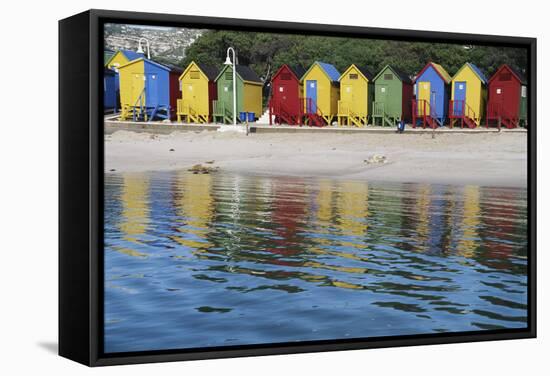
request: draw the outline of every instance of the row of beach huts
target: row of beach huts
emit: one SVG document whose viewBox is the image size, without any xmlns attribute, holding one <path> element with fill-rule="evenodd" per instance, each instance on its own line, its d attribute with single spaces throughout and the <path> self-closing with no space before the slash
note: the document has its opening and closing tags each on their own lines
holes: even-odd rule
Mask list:
<svg viewBox="0 0 550 376">
<path fill-rule="evenodd" d="M 257 121 L 265 112 L 271 124 L 322 126 L 335 124 L 360 127 L 368 125 L 394 126 L 400 122 L 418 126 L 434 128 L 446 125 L 473 128 L 481 125 L 514 128 L 527 125 L 527 83 L 523 75 L 504 63 L 488 80 L 479 67 L 467 62 L 452 76 L 440 65 L 430 61 L 415 77 L 388 65 L 375 75 L 361 65 L 351 64 L 342 74 L 331 64 L 317 61 L 307 69 L 298 66 L 282 65 L 266 84 L 249 66 L 236 65 L 237 119 L 241 121 Z M 233 123 L 233 74 L 231 64 L 220 69 L 193 61 L 185 69 L 156 62 L 139 53 L 127 50 L 118 50 L 106 58 L 104 81 L 104 108 L 119 110 L 121 120 L 145 121 L 169 119 L 191 123 Z M 264 85 L 268 87 L 265 105 L 263 101 Z"/>
</svg>

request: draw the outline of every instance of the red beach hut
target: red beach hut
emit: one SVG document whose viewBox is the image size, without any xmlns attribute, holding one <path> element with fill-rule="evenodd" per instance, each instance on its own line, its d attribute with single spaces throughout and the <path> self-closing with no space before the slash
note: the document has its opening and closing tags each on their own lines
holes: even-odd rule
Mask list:
<svg viewBox="0 0 550 376">
<path fill-rule="evenodd" d="M 507 128 L 514 128 L 520 125 L 520 123 L 526 124 L 527 116 L 526 106 L 527 98 L 527 84 L 525 78 L 518 72 L 504 63 L 489 80 L 488 85 L 488 102 L 486 116 L 486 125 L 488 128 L 490 121 L 496 121 Z"/>
<path fill-rule="evenodd" d="M 302 88 L 300 80 L 305 72 L 304 68 L 300 66 L 291 66 L 284 64 L 279 69 L 272 78 L 271 83 L 271 97 L 269 104 L 270 125 L 275 124 L 301 125 L 303 113 Z"/>
</svg>

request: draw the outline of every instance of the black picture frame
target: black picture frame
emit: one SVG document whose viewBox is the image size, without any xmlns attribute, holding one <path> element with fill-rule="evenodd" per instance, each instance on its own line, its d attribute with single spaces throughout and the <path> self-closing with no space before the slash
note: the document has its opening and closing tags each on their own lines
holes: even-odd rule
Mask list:
<svg viewBox="0 0 550 376">
<path fill-rule="evenodd" d="M 250 356 L 435 344 L 529 338 L 536 337 L 536 115 L 537 91 L 536 39 L 532 38 L 389 29 L 348 26 L 282 22 L 100 10 L 90 10 L 59 21 L 59 355 L 90 366 Z M 528 316 L 526 329 L 487 330 L 472 332 L 448 333 L 341 340 L 222 347 L 202 349 L 106 354 L 102 351 L 103 275 L 103 118 L 102 114 L 103 24 L 107 22 L 204 28 L 217 28 L 284 33 L 310 33 L 320 35 L 363 37 L 394 40 L 491 45 L 526 48 L 528 52 L 528 107 L 528 261 Z"/>
</svg>

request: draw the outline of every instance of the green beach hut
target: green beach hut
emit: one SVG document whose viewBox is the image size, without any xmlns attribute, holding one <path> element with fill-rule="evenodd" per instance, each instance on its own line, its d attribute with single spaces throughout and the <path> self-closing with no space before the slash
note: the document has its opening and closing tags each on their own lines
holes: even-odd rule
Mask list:
<svg viewBox="0 0 550 376">
<path fill-rule="evenodd" d="M 262 115 L 262 95 L 263 83 L 257 74 L 249 66 L 236 65 L 236 85 L 237 99 L 236 108 L 237 112 L 236 116 L 239 120 L 239 112 L 253 112 L 256 119 Z M 218 75 L 215 80 L 217 87 L 217 100 L 212 100 L 212 114 L 214 122 L 229 123 L 233 123 L 233 75 L 232 66 L 226 65 Z"/>
<path fill-rule="evenodd" d="M 394 126 L 400 120 L 409 121 L 411 113 L 411 106 L 413 95 L 413 86 L 412 81 L 407 74 L 387 64 L 374 78 L 375 91 L 372 116 L 374 126 L 379 121 L 381 126 Z"/>
</svg>

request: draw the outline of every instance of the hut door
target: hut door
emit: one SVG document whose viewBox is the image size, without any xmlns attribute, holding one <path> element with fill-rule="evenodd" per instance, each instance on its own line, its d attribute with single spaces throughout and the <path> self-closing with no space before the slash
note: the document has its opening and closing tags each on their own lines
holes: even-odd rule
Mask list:
<svg viewBox="0 0 550 376">
<path fill-rule="evenodd" d="M 488 115 L 493 116 L 498 116 L 501 112 L 504 101 L 504 88 L 501 86 L 496 86 L 490 89 L 491 90 L 490 95 L 490 102 L 488 108 Z"/>
<path fill-rule="evenodd" d="M 147 107 L 157 106 L 159 101 L 158 84 L 159 79 L 158 74 L 149 74 L 147 75 L 146 84 L 146 91 L 148 99 Z"/>
<path fill-rule="evenodd" d="M 317 111 L 317 81 L 315 80 L 307 80 L 306 83 L 306 97 L 307 101 L 306 108 L 308 113 L 316 113 Z"/>
<path fill-rule="evenodd" d="M 196 106 L 196 98 L 195 89 L 194 85 L 190 83 L 186 83 L 184 88 L 182 89 L 186 92 L 184 92 L 184 97 L 189 101 L 186 103 L 191 104 L 191 108 L 192 107 Z"/>
<path fill-rule="evenodd" d="M 138 73 L 134 73 L 136 74 L 132 74 L 132 89 L 131 103 L 128 103 L 133 106 L 136 105 L 136 106 L 145 105 L 145 95 L 142 99 L 142 103 L 140 103 L 140 96 L 143 91 L 145 83 L 145 75 Z"/>
<path fill-rule="evenodd" d="M 495 87 L 494 95 L 492 95 L 491 100 L 493 102 L 501 104 L 503 102 L 504 94 L 504 88 L 502 87 Z"/>
<path fill-rule="evenodd" d="M 231 113 L 233 110 L 233 92 L 232 81 L 229 81 L 224 84 L 223 88 L 223 92 L 222 95 L 218 94 L 219 98 L 219 99 L 223 98 L 223 101 L 227 111 L 228 109 Z M 237 100 L 237 110 L 238 112 L 239 105 Z M 227 76 L 227 71 L 226 74 Z"/>
<path fill-rule="evenodd" d="M 342 89 L 343 91 L 341 95 L 345 102 L 348 102 L 349 109 L 353 109 L 354 104 L 353 87 L 354 86 L 347 84 L 349 85 L 343 85 Z"/>
<path fill-rule="evenodd" d="M 388 93 L 388 86 L 386 85 L 379 85 L 380 89 L 377 95 L 377 96 L 381 99 L 376 101 L 381 102 L 385 103 Z"/>
<path fill-rule="evenodd" d="M 424 106 L 423 101 L 427 102 L 426 103 L 426 112 L 429 112 L 428 107 L 430 103 L 431 89 L 431 85 L 429 81 L 423 81 L 418 83 L 417 92 L 418 90 L 418 111 L 419 115 L 424 115 Z"/>
<path fill-rule="evenodd" d="M 278 87 L 278 95 L 281 102 L 286 102 L 287 96 L 287 90 L 286 85 L 280 84 Z"/>
<path fill-rule="evenodd" d="M 453 111 L 454 115 L 463 115 L 465 106 L 466 94 L 466 82 L 462 81 L 457 81 L 459 82 L 455 82 L 454 94 Z"/>
</svg>

